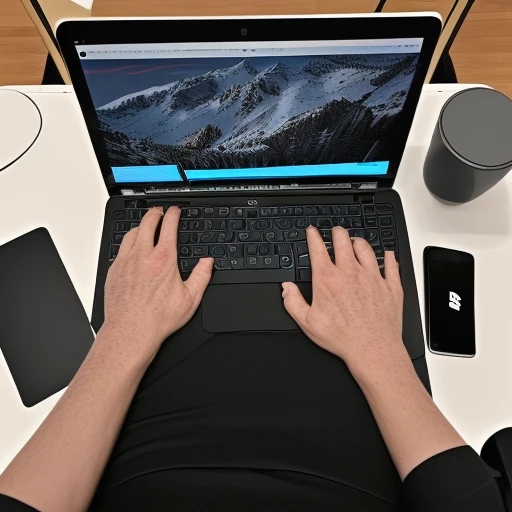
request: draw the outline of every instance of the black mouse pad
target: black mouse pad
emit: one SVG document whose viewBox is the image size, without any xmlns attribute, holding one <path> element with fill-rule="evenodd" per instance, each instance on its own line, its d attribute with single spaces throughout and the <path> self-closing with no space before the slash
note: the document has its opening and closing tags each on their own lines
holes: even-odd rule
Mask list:
<svg viewBox="0 0 512 512">
<path fill-rule="evenodd" d="M 50 236 L 46 229 L 38 228 L 0 247 L 0 347 L 19 392 L 23 404 L 28 407 L 35 405 L 68 385 L 90 349 L 94 338 L 87 316 Z"/>
<path fill-rule="evenodd" d="M 297 325 L 285 310 L 281 294 L 282 290 L 281 285 L 277 283 L 269 283 L 267 284 L 230 284 L 209 286 L 205 293 L 202 304 L 202 326 L 207 332 L 214 333 L 251 331 L 289 331 L 298 329 Z"/>
</svg>

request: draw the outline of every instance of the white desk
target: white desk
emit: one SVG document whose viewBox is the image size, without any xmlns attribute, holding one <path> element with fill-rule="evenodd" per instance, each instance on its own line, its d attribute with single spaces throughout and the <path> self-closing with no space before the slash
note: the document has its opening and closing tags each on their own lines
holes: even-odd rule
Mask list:
<svg viewBox="0 0 512 512">
<path fill-rule="evenodd" d="M 428 245 L 437 245 L 472 252 L 476 263 L 476 308 L 477 356 L 472 359 L 439 356 L 426 351 L 433 393 L 436 402 L 469 444 L 478 450 L 492 433 L 512 424 L 512 374 L 509 370 L 512 360 L 512 338 L 509 319 L 512 315 L 510 293 L 512 286 L 512 173 L 491 191 L 467 205 L 452 207 L 437 202 L 427 191 L 422 180 L 422 167 L 436 120 L 443 104 L 453 93 L 470 86 L 464 85 L 425 86 L 396 184 L 404 204 L 423 315 L 423 248 Z M 42 133 L 32 149 L 11 167 L 0 173 L 0 245 L 37 227 L 44 226 L 49 230 L 87 312 L 91 314 L 104 207 L 108 197 L 77 101 L 71 88 L 59 86 L 26 86 L 13 88 L 28 94 L 39 105 L 43 118 Z M 56 404 L 62 392 L 29 409 L 23 406 L 4 359 L 0 355 L 0 473 Z"/>
</svg>

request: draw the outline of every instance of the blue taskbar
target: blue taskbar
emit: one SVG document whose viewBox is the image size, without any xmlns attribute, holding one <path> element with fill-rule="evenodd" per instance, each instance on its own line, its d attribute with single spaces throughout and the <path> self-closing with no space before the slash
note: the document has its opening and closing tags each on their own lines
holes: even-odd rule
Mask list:
<svg viewBox="0 0 512 512">
<path fill-rule="evenodd" d="M 330 164 L 257 168 L 231 169 L 185 170 L 186 177 L 190 181 L 252 179 L 266 179 L 345 176 L 362 176 L 385 175 L 389 167 L 389 161 L 380 162 Z M 125 183 L 181 181 L 177 165 L 156 165 L 149 166 L 112 167 L 112 169 L 116 182 Z"/>
</svg>

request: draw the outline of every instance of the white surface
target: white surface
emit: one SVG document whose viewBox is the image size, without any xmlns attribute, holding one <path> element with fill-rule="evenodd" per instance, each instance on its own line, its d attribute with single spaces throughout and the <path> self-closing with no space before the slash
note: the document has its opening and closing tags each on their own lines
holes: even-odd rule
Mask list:
<svg viewBox="0 0 512 512">
<path fill-rule="evenodd" d="M 4 169 L 21 157 L 30 147 L 36 139 L 41 129 L 42 119 L 37 107 L 28 97 L 15 90 L 4 89 L 0 89 L 0 170 Z"/>
<path fill-rule="evenodd" d="M 490 435 L 501 428 L 512 425 L 512 375 L 509 369 L 512 353 L 509 319 L 509 291 L 512 287 L 512 173 L 493 189 L 471 203 L 461 206 L 446 206 L 436 201 L 427 191 L 422 181 L 422 166 L 440 109 L 451 94 L 468 86 L 425 86 L 396 184 L 404 204 L 423 315 L 423 281 L 422 256 L 425 245 L 437 245 L 468 251 L 476 257 L 476 302 L 477 356 L 472 359 L 445 357 L 426 352 L 435 401 L 468 442 L 478 451 Z M 29 93 L 43 112 L 43 129 L 40 137 L 29 153 L 13 166 L 0 174 L 0 245 L 40 226 L 49 230 L 87 312 L 91 314 L 104 207 L 108 198 L 78 105 L 70 88 L 60 86 L 16 88 Z M 62 392 L 29 409 L 23 407 L 4 359 L 0 358 L 0 472 L 8 464 L 55 404 Z"/>
<path fill-rule="evenodd" d="M 91 10 L 92 9 L 93 1 L 95 0 L 71 0 L 72 2 L 81 6 L 87 9 Z"/>
</svg>

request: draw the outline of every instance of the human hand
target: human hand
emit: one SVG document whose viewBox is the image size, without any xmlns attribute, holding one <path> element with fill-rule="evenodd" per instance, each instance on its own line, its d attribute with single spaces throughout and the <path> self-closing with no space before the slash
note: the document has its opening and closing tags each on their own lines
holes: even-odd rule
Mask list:
<svg viewBox="0 0 512 512">
<path fill-rule="evenodd" d="M 105 317 L 104 328 L 120 334 L 131 346 L 124 347 L 152 360 L 165 339 L 186 324 L 196 311 L 211 277 L 213 262 L 212 258 L 201 259 L 187 280 L 182 281 L 177 264 L 177 248 L 178 226 L 181 212 L 178 207 L 170 207 L 163 219 L 158 244 L 154 245 L 155 232 L 163 214 L 163 208 L 157 207 L 149 210 L 143 218 L 139 227 L 133 229 L 125 235 L 117 257 L 108 274 L 105 286 Z"/>
<path fill-rule="evenodd" d="M 347 231 L 339 226 L 332 229 L 335 264 L 331 261 L 321 236 L 313 226 L 306 230 L 312 271 L 313 300 L 310 307 L 294 283 L 283 283 L 284 306 L 306 335 L 319 346 L 343 359 L 351 371 L 361 366 L 366 366 L 369 358 L 375 361 L 381 358 L 404 353 L 405 349 L 402 340 L 402 316 L 403 294 L 397 262 L 392 251 L 385 251 L 385 280 L 381 276 L 375 255 L 370 245 L 362 238 L 351 240 Z"/>
</svg>

